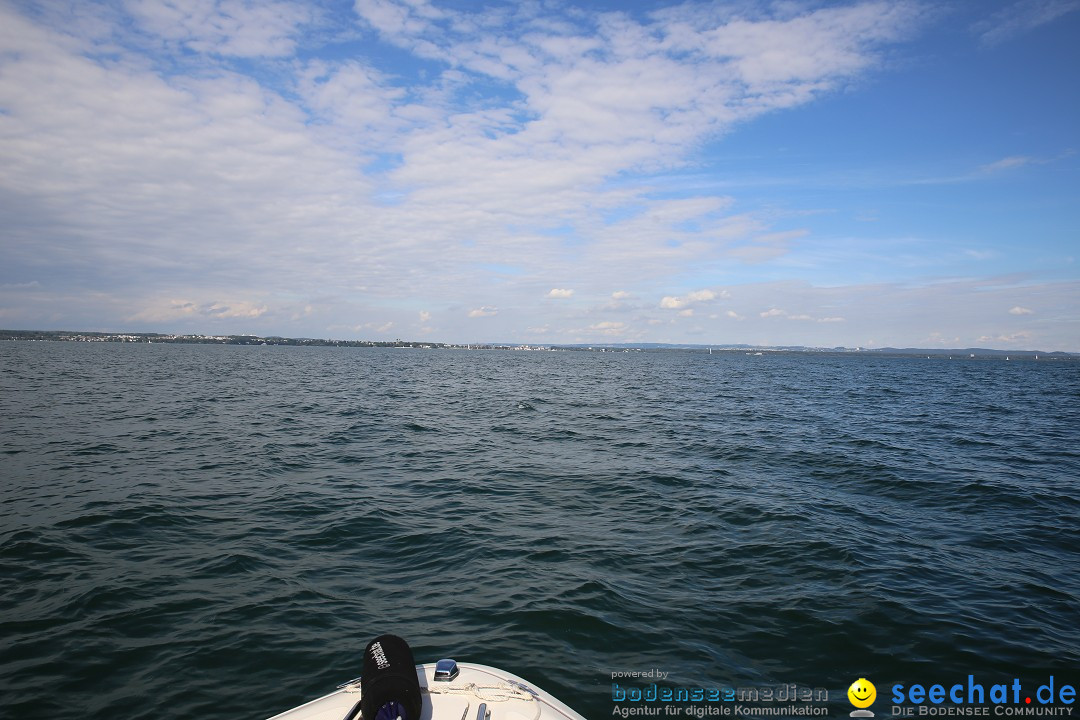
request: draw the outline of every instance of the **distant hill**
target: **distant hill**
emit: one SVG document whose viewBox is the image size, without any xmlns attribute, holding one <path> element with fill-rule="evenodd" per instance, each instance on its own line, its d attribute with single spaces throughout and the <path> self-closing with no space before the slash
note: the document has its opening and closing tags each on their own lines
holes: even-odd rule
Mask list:
<svg viewBox="0 0 1080 720">
<path fill-rule="evenodd" d="M 880 348 L 867 351 L 881 354 L 939 356 L 968 357 L 973 355 L 977 357 L 984 356 L 1032 357 L 1036 356 L 1043 357 L 1080 357 L 1078 354 L 1059 351 L 1023 350 L 1002 350 L 983 348 L 943 349 L 898 348 Z"/>
<path fill-rule="evenodd" d="M 1057 351 L 1029 350 L 1002 350 L 983 348 L 943 349 L 913 348 L 869 348 L 789 346 L 767 346 L 744 344 L 687 344 L 665 343 L 578 343 L 576 344 L 553 344 L 552 347 L 582 349 L 594 348 L 656 350 L 748 350 L 768 352 L 856 353 L 914 356 L 939 356 L 968 357 L 972 355 L 985 357 L 989 356 L 1016 357 L 1047 357 L 1080 358 L 1080 354 Z"/>
<path fill-rule="evenodd" d="M 825 350 L 800 346 L 761 346 L 745 344 L 694 344 L 686 343 L 682 344 L 672 343 L 552 343 L 551 347 L 584 349 L 591 348 L 657 350 L 770 350 L 800 351 Z M 827 348 L 831 351 L 845 351 L 845 348 Z"/>
<path fill-rule="evenodd" d="M 737 351 L 807 353 L 851 353 L 908 356 L 955 357 L 1004 357 L 1052 359 L 1080 359 L 1080 353 L 1036 350 L 1001 350 L 986 348 L 940 349 L 914 348 L 811 347 L 805 346 L 767 346 L 747 344 L 641 343 L 556 343 L 534 344 L 514 342 L 474 343 L 467 344 L 424 341 L 410 341 L 398 339 L 392 341 L 344 340 L 245 335 L 201 335 L 146 333 L 114 333 L 87 331 L 0 330 L 0 340 L 38 340 L 92 342 L 178 343 L 193 344 L 272 345 L 355 347 L 469 348 L 476 349 L 538 349 L 547 348 L 584 351 L 617 350 L 655 351 L 674 350 L 706 352 L 711 351 Z"/>
</svg>

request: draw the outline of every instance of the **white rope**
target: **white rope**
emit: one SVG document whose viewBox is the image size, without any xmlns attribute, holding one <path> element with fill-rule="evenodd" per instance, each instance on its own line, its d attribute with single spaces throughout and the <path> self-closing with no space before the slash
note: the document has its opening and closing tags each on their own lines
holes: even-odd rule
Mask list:
<svg viewBox="0 0 1080 720">
<path fill-rule="evenodd" d="M 470 695 L 484 702 L 532 701 L 534 709 L 532 720 L 538 720 L 541 714 L 541 705 L 536 695 L 519 685 L 502 682 L 497 684 L 481 685 L 472 682 L 462 685 L 440 685 L 436 687 L 421 687 L 421 692 L 425 692 L 431 695 L 441 694 L 456 695 Z M 361 682 L 352 682 L 340 689 L 347 693 L 361 692 Z"/>
<path fill-rule="evenodd" d="M 486 702 L 501 702 L 514 700 L 535 701 L 537 697 L 520 686 L 507 683 L 502 683 L 486 685 L 479 685 L 471 682 L 464 685 L 448 685 L 430 686 L 422 689 L 431 694 L 446 694 L 473 695 Z"/>
<path fill-rule="evenodd" d="M 436 687 L 431 686 L 421 689 L 431 694 L 471 695 L 484 702 L 532 701 L 534 709 L 532 720 L 536 720 L 540 717 L 541 706 L 537 696 L 517 684 L 502 683 L 487 685 L 479 685 L 475 683 L 468 683 L 463 685 L 440 685 Z"/>
</svg>

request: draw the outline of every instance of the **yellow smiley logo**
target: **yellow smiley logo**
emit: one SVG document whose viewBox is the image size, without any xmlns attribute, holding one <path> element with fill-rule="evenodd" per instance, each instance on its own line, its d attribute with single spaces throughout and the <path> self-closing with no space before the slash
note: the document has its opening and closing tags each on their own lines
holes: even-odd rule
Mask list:
<svg viewBox="0 0 1080 720">
<path fill-rule="evenodd" d="M 858 678 L 848 689 L 848 697 L 853 706 L 857 708 L 866 708 L 873 704 L 876 698 L 876 688 L 871 682 L 864 678 Z"/>
</svg>

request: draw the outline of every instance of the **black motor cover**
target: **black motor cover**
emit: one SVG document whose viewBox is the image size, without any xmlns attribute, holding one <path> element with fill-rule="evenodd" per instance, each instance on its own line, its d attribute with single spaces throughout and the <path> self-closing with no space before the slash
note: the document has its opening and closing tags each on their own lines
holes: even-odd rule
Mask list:
<svg viewBox="0 0 1080 720">
<path fill-rule="evenodd" d="M 422 700 L 413 654 L 405 640 L 392 634 L 384 634 L 374 639 L 367 647 L 364 655 L 361 691 L 361 713 L 364 720 L 394 720 L 399 716 L 404 720 L 420 720 Z"/>
</svg>

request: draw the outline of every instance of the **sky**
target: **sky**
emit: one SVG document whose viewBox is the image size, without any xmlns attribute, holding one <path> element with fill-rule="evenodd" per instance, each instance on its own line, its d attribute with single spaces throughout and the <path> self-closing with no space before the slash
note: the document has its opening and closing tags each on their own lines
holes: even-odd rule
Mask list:
<svg viewBox="0 0 1080 720">
<path fill-rule="evenodd" d="M 269 335 L 342 339 L 550 343 L 665 343 L 1080 350 L 1080 0 L 616 2 L 413 0 L 141 0 L 0 2 L 0 328 Z"/>
</svg>

